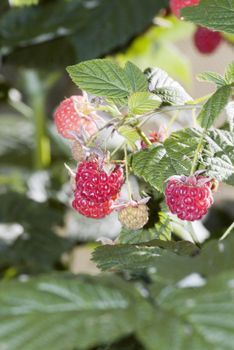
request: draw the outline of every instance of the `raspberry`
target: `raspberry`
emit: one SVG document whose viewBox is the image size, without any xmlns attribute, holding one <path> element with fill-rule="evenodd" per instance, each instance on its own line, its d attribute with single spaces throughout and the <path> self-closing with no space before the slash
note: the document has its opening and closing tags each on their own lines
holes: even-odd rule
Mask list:
<svg viewBox="0 0 234 350">
<path fill-rule="evenodd" d="M 73 139 L 74 137 L 71 132 L 81 133 L 83 128 L 90 136 L 97 131 L 97 127 L 94 121 L 100 118 L 96 113 L 93 107 L 89 102 L 86 96 L 72 96 L 62 101 L 56 110 L 54 114 L 54 121 L 58 131 L 64 138 Z"/>
<path fill-rule="evenodd" d="M 148 207 L 144 204 L 134 205 L 130 205 L 123 209 L 119 211 L 119 213 L 118 217 L 123 226 L 129 229 L 135 230 L 140 229 L 147 223 L 149 218 L 148 215 Z"/>
<path fill-rule="evenodd" d="M 111 208 L 113 201 L 111 200 L 101 203 L 96 203 L 92 201 L 88 201 L 87 199 L 80 197 L 79 193 L 75 193 L 75 197 L 72 203 L 73 208 L 81 214 L 87 217 L 97 219 L 103 218 L 108 215 L 114 210 Z"/>
<path fill-rule="evenodd" d="M 222 40 L 222 35 L 218 32 L 212 31 L 206 28 L 202 27 L 199 26 L 196 31 L 194 35 L 194 41 L 195 45 L 199 52 L 203 53 L 204 54 L 208 54 L 213 53 L 220 44 Z"/>
<path fill-rule="evenodd" d="M 170 7 L 172 12 L 175 16 L 180 17 L 180 13 L 181 9 L 190 6 L 195 6 L 199 4 L 200 0 L 170 0 Z"/>
<path fill-rule="evenodd" d="M 77 140 L 75 140 L 72 144 L 71 148 L 71 152 L 74 159 L 78 162 L 80 162 L 84 160 L 85 156 L 85 152 L 83 147 L 81 143 Z"/>
<path fill-rule="evenodd" d="M 212 180 L 206 177 L 194 175 L 188 177 L 184 176 L 177 177 L 173 177 L 168 181 L 165 193 L 166 197 L 166 202 L 171 212 L 176 215 L 182 220 L 192 221 L 199 220 L 205 215 L 213 203 L 213 198 L 211 189 L 212 187 Z"/>
<path fill-rule="evenodd" d="M 107 201 L 111 199 L 115 199 L 123 183 L 124 179 L 123 174 L 123 170 L 119 166 L 115 166 L 114 170 L 108 174 L 105 171 L 102 165 L 100 165 L 97 159 L 90 161 L 85 161 L 79 164 L 76 176 L 76 190 L 82 198 L 86 199 L 87 201 L 91 201 L 95 203 L 102 203 Z"/>
</svg>

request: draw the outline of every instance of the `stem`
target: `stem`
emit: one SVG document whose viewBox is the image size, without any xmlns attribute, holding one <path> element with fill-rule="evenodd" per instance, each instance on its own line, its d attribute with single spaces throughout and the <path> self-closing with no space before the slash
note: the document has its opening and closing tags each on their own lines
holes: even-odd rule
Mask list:
<svg viewBox="0 0 234 350">
<path fill-rule="evenodd" d="M 125 161 L 125 165 L 126 179 L 127 184 L 128 188 L 128 190 L 129 200 L 132 201 L 132 195 L 131 186 L 129 181 L 129 177 L 128 162 L 127 148 L 126 144 L 124 148 Z"/>
<path fill-rule="evenodd" d="M 125 145 L 125 141 L 119 145 L 112 151 L 111 156 L 112 158 L 114 155 L 115 154 Z"/>
<path fill-rule="evenodd" d="M 203 145 L 204 137 L 206 133 L 206 128 L 203 132 L 198 145 L 196 150 L 195 153 L 192 164 L 191 168 L 190 175 L 193 175 L 195 171 L 197 166 L 198 160 L 199 155 L 203 148 Z"/>
<path fill-rule="evenodd" d="M 147 120 L 148 120 L 157 114 L 161 113 L 165 113 L 174 111 L 185 110 L 200 109 L 204 106 L 201 104 L 188 104 L 184 105 L 168 106 L 162 107 L 157 109 L 152 112 L 147 113 L 143 115 L 135 116 L 133 117 L 135 118 L 130 118 L 129 117 L 128 122 L 133 122 L 137 120 L 147 118 Z"/>
<path fill-rule="evenodd" d="M 192 111 L 193 124 L 195 128 L 197 125 L 196 115 L 196 111 L 194 108 Z"/>
<path fill-rule="evenodd" d="M 106 123 L 95 133 L 89 138 L 86 144 L 87 147 L 91 145 L 95 139 L 99 136 L 100 132 L 104 130 L 104 129 L 112 126 L 115 124 L 112 122 L 120 120 L 119 119 L 119 117 L 115 117 L 117 118 L 114 118 L 110 120 Z"/>
<path fill-rule="evenodd" d="M 168 124 L 168 129 L 167 127 L 168 133 L 176 120 L 179 114 L 179 110 L 177 110 L 170 120 Z"/>
<path fill-rule="evenodd" d="M 233 222 L 221 237 L 219 240 L 220 240 L 220 241 L 225 239 L 231 232 L 234 227 L 234 222 Z"/>
<path fill-rule="evenodd" d="M 198 98 L 193 101 L 189 103 L 192 105 L 193 103 L 196 104 L 200 104 L 198 103 L 203 102 L 209 99 L 213 94 L 214 93 L 209 93 L 211 94 L 208 94 L 199 98 Z"/>
<path fill-rule="evenodd" d="M 27 92 L 29 97 L 30 105 L 33 111 L 34 120 L 35 128 L 35 140 L 36 142 L 34 156 L 34 167 L 37 169 L 43 169 L 50 165 L 51 160 L 50 143 L 46 130 L 46 91 L 44 91 L 44 87 L 41 80 L 39 76 L 36 72 L 32 71 L 26 71 L 24 75 Z"/>
<path fill-rule="evenodd" d="M 25 117 L 29 119 L 31 119 L 33 115 L 33 110 L 31 108 L 21 101 L 17 101 L 9 100 L 8 104 Z"/>
<path fill-rule="evenodd" d="M 145 144 L 149 146 L 152 145 L 152 144 L 145 134 L 144 133 L 139 127 L 140 126 L 136 126 L 136 130 L 141 139 L 145 142 Z"/>
</svg>

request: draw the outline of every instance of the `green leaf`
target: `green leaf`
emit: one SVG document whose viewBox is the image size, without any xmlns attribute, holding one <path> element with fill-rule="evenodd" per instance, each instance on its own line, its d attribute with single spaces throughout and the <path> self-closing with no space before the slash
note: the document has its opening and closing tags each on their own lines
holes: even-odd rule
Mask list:
<svg viewBox="0 0 234 350">
<path fill-rule="evenodd" d="M 201 0 L 198 6 L 183 8 L 181 12 L 181 15 L 185 20 L 190 21 L 195 23 L 212 29 L 217 31 L 221 31 L 229 33 L 234 33 L 234 4 L 232 0 Z"/>
<path fill-rule="evenodd" d="M 108 343 L 132 333 L 138 321 L 136 315 L 137 310 L 141 310 L 142 306 L 141 298 L 135 290 L 119 279 L 114 277 L 107 278 L 101 277 L 95 278 L 82 276 L 76 277 L 62 275 L 48 275 L 43 277 L 31 279 L 27 282 L 1 282 L 0 287 L 0 321 L 1 325 L 0 334 L 0 348 L 5 348 L 11 350 L 39 350 L 43 349 L 58 350 L 70 350 L 74 348 L 87 349 L 99 344 Z M 141 318 L 147 312 L 147 308 L 141 312 Z"/>
<path fill-rule="evenodd" d="M 211 127 L 226 105 L 230 96 L 231 92 L 231 88 L 229 85 L 225 85 L 227 86 L 220 87 L 208 100 L 203 107 L 201 111 L 198 116 L 198 120 L 200 124 L 203 128 L 207 129 Z"/>
<path fill-rule="evenodd" d="M 183 104 L 188 101 L 192 100 L 191 96 L 187 94 L 183 87 L 176 81 L 171 78 L 165 71 L 159 68 L 148 68 L 145 72 L 147 78 L 149 83 L 149 90 L 154 93 L 159 97 L 160 97 L 163 102 L 174 104 Z"/>
<path fill-rule="evenodd" d="M 124 125 L 118 128 L 118 133 L 125 138 L 126 141 L 130 148 L 131 147 L 132 149 L 136 149 L 136 143 L 139 139 L 139 135 L 135 129 L 135 128 L 132 127 L 127 125 Z"/>
<path fill-rule="evenodd" d="M 203 163 L 207 170 L 209 175 L 215 178 L 220 181 L 228 182 L 228 180 L 234 173 L 234 133 L 223 130 L 215 129 L 211 129 L 208 133 L 205 138 L 209 152 L 206 155 L 206 150 L 204 150 L 204 156 Z"/>
<path fill-rule="evenodd" d="M 159 221 L 160 222 L 156 223 L 155 227 L 157 234 L 158 238 L 162 240 L 170 241 L 172 232 L 171 221 L 170 217 L 165 213 L 164 212 L 160 212 L 158 213 L 159 217 Z"/>
<path fill-rule="evenodd" d="M 134 92 L 143 91 L 147 91 L 148 89 L 148 83 L 146 78 L 142 71 L 134 64 L 131 62 L 127 62 L 124 68 L 132 87 L 132 91 Z"/>
<path fill-rule="evenodd" d="M 183 130 L 173 133 L 166 140 L 163 145 L 153 146 L 142 151 L 135 153 L 132 158 L 132 166 L 134 174 L 140 177 L 143 177 L 145 181 L 149 182 L 151 186 L 163 193 L 166 181 L 170 176 L 177 175 L 189 175 L 191 169 L 194 153 L 199 143 L 202 133 L 196 129 L 183 129 Z"/>
<path fill-rule="evenodd" d="M 174 166 L 170 162 L 165 147 L 160 145 L 161 146 L 153 146 L 137 153 L 133 155 L 132 160 L 132 168 L 135 175 L 141 177 L 151 185 L 157 189 L 162 193 L 165 185 L 165 180 L 171 176 L 171 175 L 176 173 Z"/>
<path fill-rule="evenodd" d="M 130 82 L 127 75 L 124 70 L 111 60 L 107 59 L 98 59 L 94 60 L 86 61 L 76 65 L 67 67 L 67 70 L 70 76 L 74 83 L 84 90 L 95 95 L 105 97 L 109 97 L 120 98 L 127 97 L 131 93 L 132 89 Z"/>
<path fill-rule="evenodd" d="M 159 218 L 159 222 L 156 223 L 155 227 L 147 229 L 137 230 L 136 231 L 124 229 L 121 232 L 118 238 L 118 242 L 121 244 L 134 244 L 147 242 L 157 238 L 161 240 L 166 240 L 166 241 L 171 239 L 172 228 L 171 225 L 171 221 L 170 217 L 166 214 L 162 212 L 158 212 Z"/>
<path fill-rule="evenodd" d="M 233 288 L 234 274 L 232 270 L 230 273 L 222 274 L 207 281 L 198 276 L 198 282 L 201 281 L 200 287 L 194 288 L 180 288 L 166 287 L 158 293 L 158 286 L 156 283 L 151 290 L 151 295 L 155 300 L 157 307 L 151 314 L 148 323 L 143 327 L 139 327 L 138 333 L 138 337 L 145 347 L 146 350 L 155 350 L 155 344 L 157 344 L 157 349 L 166 350 L 176 349 L 181 350 L 185 350 L 189 349 L 194 350 L 231 350 L 233 346 L 234 336 L 234 310 L 233 306 L 234 298 Z M 193 279 L 196 284 L 196 275 L 194 275 Z M 206 285 L 202 286 L 203 282 Z"/>
<path fill-rule="evenodd" d="M 230 131 L 233 132 L 234 132 L 234 102 L 229 102 L 226 107 L 226 112 L 228 120 L 228 122 L 230 126 Z"/>
<path fill-rule="evenodd" d="M 148 271 L 154 280 L 160 280 L 166 283 L 176 283 L 188 275 L 194 273 L 199 273 L 205 278 L 226 271 L 234 270 L 233 252 L 234 250 L 234 236 L 230 235 L 226 240 L 221 242 L 214 240 L 206 243 L 200 252 L 196 246 L 189 242 L 183 241 L 178 242 L 170 241 L 155 240 L 138 244 L 110 245 L 103 246 L 96 248 L 93 254 L 93 259 L 102 270 L 108 270 L 113 269 L 119 271 L 127 270 L 134 273 L 139 272 Z"/>
<path fill-rule="evenodd" d="M 96 249 L 93 254 L 93 259 L 101 270 L 106 270 L 113 269 L 119 271 L 125 270 L 129 270 L 133 272 L 140 271 L 153 267 L 155 268 L 160 257 L 167 253 L 167 250 L 179 254 L 184 255 L 188 255 L 193 254 L 197 251 L 197 247 L 192 244 L 192 243 L 184 241 L 179 242 L 159 240 L 156 239 L 151 241 L 142 243 L 134 244 L 127 244 L 109 245 L 101 246 Z M 130 234 L 134 235 L 134 231 Z"/>
<path fill-rule="evenodd" d="M 128 100 L 129 113 L 132 115 L 142 115 L 144 114 L 152 111 L 159 107 L 161 103 L 161 101 L 156 99 L 154 95 L 149 93 L 150 92 L 136 92 L 130 96 Z"/>
<path fill-rule="evenodd" d="M 4 51 L 4 62 L 26 67 L 41 67 L 45 69 L 57 68 L 58 67 L 64 70 L 64 66 L 71 65 L 80 61 L 100 57 L 105 55 L 118 48 L 124 48 L 130 40 L 140 33 L 144 32 L 151 23 L 153 18 L 166 3 L 166 0 L 146 0 L 143 4 L 142 0 L 120 0 L 116 1 L 102 0 L 95 2 L 76 0 L 57 0 L 55 1 L 43 1 L 40 5 L 24 8 L 13 9 L 6 11 L 0 20 L 0 46 L 6 48 Z M 6 5 L 7 9 L 10 7 Z"/>
<path fill-rule="evenodd" d="M 39 2 L 39 0 L 9 0 L 11 6 L 20 7 L 20 6 L 24 6 L 37 5 Z"/>
<path fill-rule="evenodd" d="M 203 72 L 198 74 L 197 79 L 202 82 L 208 82 L 215 83 L 219 88 L 227 84 L 226 83 L 226 82 L 222 76 L 222 75 L 219 74 L 215 72 Z"/>
<path fill-rule="evenodd" d="M 25 195 L 14 192 L 9 192 L 6 194 L 1 194 L 0 199 L 1 203 L 0 212 L 0 221 L 3 223 L 17 223 L 23 226 L 23 234 L 19 236 L 13 244 L 8 247 L 4 265 L 13 266 L 16 268 L 19 273 L 37 273 L 51 270 L 58 263 L 63 252 L 64 252 L 70 248 L 71 244 L 68 240 L 62 238 L 55 234 L 55 228 L 63 225 L 63 207 L 59 207 L 55 208 L 47 203 L 38 203 L 26 197 Z"/>
<path fill-rule="evenodd" d="M 156 236 L 156 232 L 154 229 L 150 229 L 148 230 L 144 229 L 133 231 L 134 230 L 123 229 L 120 234 L 118 238 L 118 242 L 121 244 L 134 244 L 151 241 Z"/>
<path fill-rule="evenodd" d="M 227 67 L 225 71 L 225 75 L 224 75 L 226 83 L 229 84 L 233 84 L 234 82 L 234 61 L 232 61 Z"/>
</svg>

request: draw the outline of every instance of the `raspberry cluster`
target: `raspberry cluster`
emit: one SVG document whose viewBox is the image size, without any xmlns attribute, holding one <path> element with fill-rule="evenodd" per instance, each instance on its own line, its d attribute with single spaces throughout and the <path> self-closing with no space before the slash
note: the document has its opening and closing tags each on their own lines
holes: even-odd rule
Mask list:
<svg viewBox="0 0 234 350">
<path fill-rule="evenodd" d="M 86 217 L 95 218 L 102 218 L 111 213 L 113 209 L 112 208 L 113 202 L 118 198 L 118 194 L 124 181 L 123 171 L 120 166 L 116 166 L 108 174 L 104 169 L 104 164 L 97 158 L 91 160 L 86 160 L 80 163 L 77 170 L 75 180 L 75 184 L 74 199 L 72 204 L 73 208 Z"/>
<path fill-rule="evenodd" d="M 173 177 L 168 181 L 165 193 L 166 197 L 166 202 L 171 212 L 176 215 L 182 220 L 192 221 L 199 220 L 205 215 L 213 203 L 213 199 L 212 192 L 213 182 L 209 178 L 197 175 L 186 177 L 187 176 Z"/>
<path fill-rule="evenodd" d="M 57 128 L 59 134 L 65 138 L 70 139 L 74 139 L 73 133 L 81 134 L 83 128 L 83 130 L 90 135 L 91 135 L 97 131 L 97 121 L 101 119 L 96 113 L 94 107 L 90 104 L 86 95 L 82 96 L 72 96 L 62 101 L 56 110 L 54 114 L 54 121 Z"/>
</svg>

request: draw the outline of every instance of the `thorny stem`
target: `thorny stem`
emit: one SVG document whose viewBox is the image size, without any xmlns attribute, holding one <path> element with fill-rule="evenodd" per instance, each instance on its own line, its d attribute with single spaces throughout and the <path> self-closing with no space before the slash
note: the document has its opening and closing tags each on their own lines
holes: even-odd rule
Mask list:
<svg viewBox="0 0 234 350">
<path fill-rule="evenodd" d="M 125 141 L 119 145 L 112 151 L 111 156 L 112 158 L 114 155 L 115 154 L 125 145 Z"/>
<path fill-rule="evenodd" d="M 195 153 L 192 164 L 191 168 L 190 175 L 193 175 L 196 169 L 198 161 L 199 155 L 201 152 L 203 148 L 203 143 L 206 132 L 206 128 L 203 132 L 198 145 L 196 150 Z"/>
<path fill-rule="evenodd" d="M 225 239 L 231 232 L 234 228 L 234 222 L 233 222 L 221 237 L 219 240 L 221 241 Z"/>
<path fill-rule="evenodd" d="M 131 186 L 129 180 L 129 176 L 128 161 L 127 146 L 126 144 L 124 147 L 125 162 L 125 166 L 126 180 L 128 188 L 128 190 L 129 200 L 132 201 L 132 195 Z"/>
<path fill-rule="evenodd" d="M 165 113 L 174 111 L 185 110 L 200 109 L 204 106 L 201 104 L 188 104 L 186 105 L 182 105 L 168 106 L 162 107 L 157 109 L 152 112 L 147 113 L 143 115 L 136 116 L 132 118 L 129 118 L 128 121 L 131 122 L 141 119 L 147 118 L 147 120 L 148 120 L 157 114 L 161 113 Z"/>
<path fill-rule="evenodd" d="M 119 120 L 119 117 L 115 117 L 117 118 L 114 118 L 110 120 L 106 123 L 95 133 L 90 137 L 86 145 L 89 146 L 92 144 L 95 139 L 99 136 L 100 132 L 109 127 L 113 126 L 115 121 Z"/>
<path fill-rule="evenodd" d="M 147 145 L 151 145 L 150 141 L 148 139 L 144 133 L 140 130 L 140 127 L 146 122 L 157 114 L 162 113 L 170 112 L 172 111 L 200 109 L 204 106 L 200 104 L 188 104 L 186 105 L 179 105 L 162 107 L 143 115 L 135 116 L 132 118 L 128 118 L 127 121 L 129 125 L 131 122 L 135 122 L 138 120 L 143 119 L 138 125 L 138 129 L 137 131 L 139 135 L 144 141 Z M 90 146 L 93 142 L 99 135 L 99 133 L 105 129 L 114 125 L 115 125 L 115 122 L 119 121 L 120 117 L 119 116 L 110 120 L 106 123 L 94 134 L 90 137 L 87 143 L 87 146 Z"/>
</svg>

